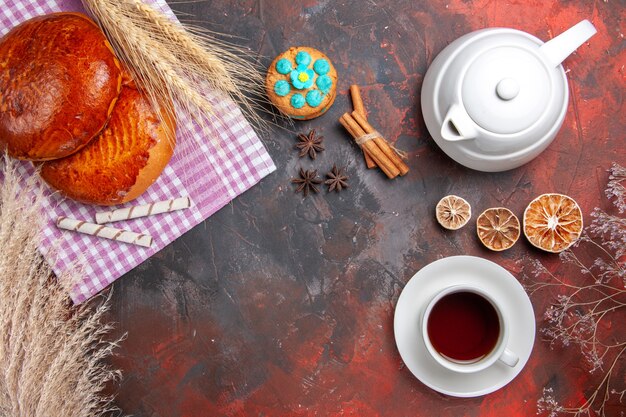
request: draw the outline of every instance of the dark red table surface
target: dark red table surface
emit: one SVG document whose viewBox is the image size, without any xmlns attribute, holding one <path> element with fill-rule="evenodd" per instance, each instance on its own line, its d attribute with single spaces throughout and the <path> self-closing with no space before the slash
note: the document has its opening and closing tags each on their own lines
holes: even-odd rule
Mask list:
<svg viewBox="0 0 626 417">
<path fill-rule="evenodd" d="M 525 257 L 538 259 L 558 271 L 558 257 L 534 250 L 523 238 L 510 250 L 496 254 L 483 248 L 475 235 L 473 223 L 458 232 L 444 232 L 434 220 L 434 206 L 441 197 L 450 193 L 467 197 L 476 213 L 493 206 L 506 206 L 520 216 L 530 200 L 544 192 L 562 192 L 577 199 L 589 223 L 593 207 L 611 207 L 603 192 L 612 160 L 626 165 L 625 121 L 625 30 L 626 3 L 622 0 L 592 1 L 548 0 L 461 0 L 231 1 L 171 2 L 180 17 L 217 31 L 239 36 L 234 41 L 250 49 L 265 67 L 275 55 L 293 45 L 308 45 L 326 52 L 339 72 L 338 98 L 323 117 L 294 125 L 299 133 L 316 127 L 325 138 L 326 149 L 315 162 L 297 156 L 294 133 L 276 127 L 263 139 L 278 168 L 275 173 L 114 284 L 110 319 L 118 324 L 114 335 L 129 333 L 112 362 L 123 371 L 123 379 L 116 388 L 118 404 L 127 415 L 146 416 L 533 416 L 544 386 L 552 386 L 557 397 L 571 404 L 581 400 L 602 375 L 589 373 L 577 349 L 551 348 L 538 334 L 530 360 L 519 376 L 503 389 L 483 397 L 463 399 L 444 396 L 424 386 L 404 367 L 393 338 L 393 312 L 402 287 L 420 268 L 441 257 L 466 254 L 494 260 L 519 278 Z M 499 26 L 522 29 L 546 41 L 583 19 L 591 19 L 599 33 L 565 61 L 570 90 L 570 102 L 564 125 L 552 145 L 531 163 L 509 172 L 488 174 L 469 170 L 453 162 L 433 143 L 424 124 L 419 103 L 422 79 L 433 58 L 451 41 L 476 29 Z M 390 182 L 380 172 L 365 169 L 361 155 L 336 120 L 351 107 L 347 90 L 352 83 L 361 85 L 372 123 L 401 149 L 408 151 L 410 174 Z M 303 199 L 289 182 L 300 166 L 326 172 L 335 163 L 348 166 L 350 189 L 339 194 L 321 194 Z M 544 325 L 542 315 L 554 296 L 546 290 L 531 296 L 539 329 Z M 615 332 L 626 332 L 626 320 L 614 323 Z M 614 407 L 609 411 L 619 416 L 625 408 Z"/>
</svg>

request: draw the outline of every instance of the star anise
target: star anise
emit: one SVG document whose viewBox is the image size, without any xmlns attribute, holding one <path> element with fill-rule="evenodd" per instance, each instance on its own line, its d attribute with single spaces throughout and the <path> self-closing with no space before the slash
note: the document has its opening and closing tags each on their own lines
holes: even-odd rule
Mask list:
<svg viewBox="0 0 626 417">
<path fill-rule="evenodd" d="M 300 158 L 308 154 L 311 159 L 316 159 L 317 153 L 322 151 L 325 149 L 322 143 L 324 136 L 318 136 L 314 128 L 308 135 L 298 134 L 298 143 L 294 146 L 298 149 L 300 149 L 299 156 Z"/>
<path fill-rule="evenodd" d="M 325 175 L 329 178 L 325 182 L 326 185 L 328 185 L 328 192 L 332 192 L 334 190 L 337 192 L 341 191 L 341 190 L 349 187 L 347 183 L 348 177 L 344 173 L 345 167 L 341 168 L 337 168 L 336 164 L 334 164 L 332 170 Z"/>
<path fill-rule="evenodd" d="M 304 197 L 308 196 L 310 190 L 311 191 L 318 194 L 319 190 L 316 186 L 322 183 L 322 180 L 318 178 L 317 174 L 317 170 L 305 170 L 300 168 L 299 174 L 299 178 L 293 178 L 291 182 L 297 184 L 296 193 L 303 191 Z"/>
</svg>

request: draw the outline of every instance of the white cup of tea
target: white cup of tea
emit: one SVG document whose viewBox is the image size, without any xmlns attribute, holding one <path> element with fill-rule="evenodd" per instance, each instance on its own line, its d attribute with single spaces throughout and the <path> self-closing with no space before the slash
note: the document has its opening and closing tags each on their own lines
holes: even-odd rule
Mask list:
<svg viewBox="0 0 626 417">
<path fill-rule="evenodd" d="M 518 365 L 519 357 L 507 347 L 510 324 L 496 300 L 481 288 L 469 285 L 453 285 L 439 292 L 432 298 L 423 312 L 421 319 L 423 339 L 429 353 L 442 366 L 455 372 L 466 373 L 478 372 L 492 366 L 498 361 L 510 367 Z"/>
</svg>

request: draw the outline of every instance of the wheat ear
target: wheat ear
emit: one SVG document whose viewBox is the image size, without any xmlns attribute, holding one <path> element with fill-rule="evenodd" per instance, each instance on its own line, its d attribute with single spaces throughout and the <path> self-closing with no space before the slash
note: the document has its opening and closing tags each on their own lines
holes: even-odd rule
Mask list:
<svg viewBox="0 0 626 417">
<path fill-rule="evenodd" d="M 146 22 L 153 22 L 161 29 L 155 33 L 157 37 L 161 33 L 166 35 L 159 40 L 166 42 L 173 42 L 178 45 L 177 52 L 181 56 L 180 60 L 185 60 L 196 68 L 195 72 L 206 72 L 214 75 L 207 80 L 213 88 L 220 89 L 219 83 L 224 82 L 228 84 L 226 89 L 233 92 L 236 100 L 250 113 L 256 117 L 255 111 L 263 110 L 262 105 L 269 102 L 265 99 L 260 99 L 263 95 L 263 80 L 260 74 L 260 67 L 240 56 L 247 53 L 236 46 L 213 38 L 208 31 L 202 28 L 189 25 L 182 26 L 174 23 L 164 15 L 140 0 L 129 0 L 143 16 Z M 246 96 L 238 85 L 245 86 L 250 92 L 258 94 L 256 99 Z M 219 54 L 211 52 L 212 45 L 218 48 Z M 227 67 L 232 64 L 234 71 L 229 72 Z"/>
<path fill-rule="evenodd" d="M 192 117 L 201 124 L 202 120 L 213 116 L 214 106 L 204 95 L 210 90 L 232 98 L 241 106 L 244 113 L 255 126 L 266 129 L 266 124 L 257 112 L 265 99 L 254 99 L 264 95 L 263 77 L 256 65 L 243 58 L 246 52 L 219 40 L 207 33 L 191 32 L 151 6 L 139 0 L 82 0 L 84 6 L 104 31 L 118 56 L 125 64 L 141 87 L 147 92 L 154 105 L 159 105 L 172 114 L 181 112 Z M 162 96 L 170 96 L 174 103 L 170 105 Z"/>
</svg>

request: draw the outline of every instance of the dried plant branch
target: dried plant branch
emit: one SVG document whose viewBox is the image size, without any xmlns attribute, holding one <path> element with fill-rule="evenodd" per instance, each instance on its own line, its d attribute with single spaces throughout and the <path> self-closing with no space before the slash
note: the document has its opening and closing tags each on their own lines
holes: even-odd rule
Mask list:
<svg viewBox="0 0 626 417">
<path fill-rule="evenodd" d="M 6 156 L 0 162 L 0 251 L 2 255 L 0 259 L 0 416 L 98 416 L 116 410 L 110 399 L 102 393 L 105 385 L 120 375 L 102 361 L 110 356 L 117 343 L 104 341 L 111 326 L 100 323 L 108 308 L 108 299 L 96 306 L 73 307 L 68 295 L 70 286 L 81 277 L 77 269 L 56 280 L 50 267 L 43 259 L 39 251 L 43 187 L 37 183 L 39 176 L 31 176 L 25 180 L 25 188 L 19 186 L 21 179 L 17 171 L 18 163 Z"/>
<path fill-rule="evenodd" d="M 608 214 L 597 207 L 591 214 L 593 221 L 577 244 L 559 255 L 563 268 L 568 268 L 562 277 L 548 270 L 540 261 L 530 260 L 526 263 L 531 269 L 526 279 L 526 288 L 532 293 L 549 289 L 557 292 L 556 300 L 546 311 L 544 315 L 547 325 L 541 331 L 552 345 L 577 346 L 589 367 L 590 372 L 603 371 L 603 377 L 591 391 L 586 393 L 586 400 L 580 406 L 564 406 L 557 401 L 552 388 L 544 388 L 543 395 L 538 402 L 538 410 L 552 417 L 564 414 L 576 416 L 605 416 L 610 402 L 624 403 L 626 392 L 626 380 L 620 378 L 626 371 L 626 336 L 611 332 L 611 324 L 623 319 L 626 309 L 626 218 Z M 626 190 L 622 183 L 626 178 L 626 169 L 616 164 L 611 167 L 606 193 L 609 198 L 613 198 L 618 212 L 623 213 L 626 208 Z"/>
<path fill-rule="evenodd" d="M 618 209 L 620 213 L 626 212 L 626 187 L 624 183 L 626 180 L 626 168 L 614 163 L 610 170 L 609 182 L 605 192 L 608 199 L 615 198 L 615 205 Z"/>
<path fill-rule="evenodd" d="M 214 115 L 216 102 L 206 97 L 208 91 L 216 92 L 224 97 L 229 97 L 239 104 L 250 121 L 259 128 L 266 129 L 266 123 L 257 113 L 264 108 L 264 82 L 259 68 L 253 63 L 244 58 L 245 51 L 218 39 L 202 29 L 186 28 L 173 21 L 166 15 L 140 0 L 82 0 L 84 7 L 99 24 L 107 36 L 119 58 L 124 62 L 136 81 L 147 93 L 155 105 L 164 105 L 170 114 L 184 114 L 193 118 L 201 127 L 205 127 L 206 120 Z M 171 97 L 175 103 L 167 108 L 168 100 L 164 103 L 163 97 Z"/>
</svg>

